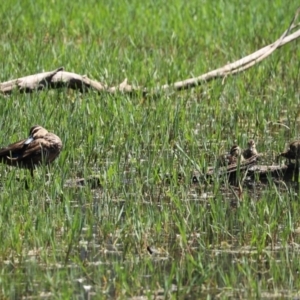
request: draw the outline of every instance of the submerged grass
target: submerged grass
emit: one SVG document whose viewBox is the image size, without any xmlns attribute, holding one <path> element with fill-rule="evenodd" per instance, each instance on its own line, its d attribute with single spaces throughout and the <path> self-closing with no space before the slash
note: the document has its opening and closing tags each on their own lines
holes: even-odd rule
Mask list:
<svg viewBox="0 0 300 300">
<path fill-rule="evenodd" d="M 0 206 L 0 232 L 1 296 L 14 299 L 45 297 L 61 299 L 74 298 L 173 298 L 253 298 L 298 297 L 299 283 L 296 279 L 299 269 L 299 189 L 295 183 L 274 182 L 271 178 L 263 184 L 257 180 L 249 186 L 243 186 L 241 177 L 236 179 L 241 185 L 233 186 L 217 177 L 211 182 L 190 183 L 190 174 L 196 169 L 201 172 L 216 164 L 216 158 L 235 142 L 244 147 L 250 138 L 254 138 L 267 163 L 274 161 L 276 154 L 285 148 L 286 143 L 299 136 L 299 55 L 297 41 L 278 50 L 268 59 L 242 74 L 213 82 L 192 90 L 163 95 L 154 99 L 144 99 L 140 96 L 83 94 L 65 89 L 30 94 L 14 94 L 0 101 L 1 131 L 0 144 L 4 145 L 25 137 L 33 124 L 40 124 L 61 137 L 65 148 L 57 161 L 52 166 L 38 169 L 32 181 L 26 171 L 0 166 L 1 183 Z M 283 1 L 253 1 L 249 4 L 202 1 L 176 1 L 170 6 L 162 2 L 114 1 L 100 3 L 93 1 L 34 1 L 5 2 L 0 6 L 1 33 L 0 52 L 2 59 L 0 80 L 4 81 L 64 65 L 68 71 L 85 74 L 108 84 L 118 84 L 127 76 L 132 83 L 152 87 L 197 75 L 239 58 L 275 40 L 286 28 L 298 4 L 295 0 L 288 5 Z M 98 175 L 102 186 L 86 185 L 76 188 L 68 184 L 68 179 L 87 178 Z M 25 188 L 24 179 L 29 180 L 29 189 Z M 178 174 L 184 175 L 181 181 L 177 180 Z"/>
</svg>

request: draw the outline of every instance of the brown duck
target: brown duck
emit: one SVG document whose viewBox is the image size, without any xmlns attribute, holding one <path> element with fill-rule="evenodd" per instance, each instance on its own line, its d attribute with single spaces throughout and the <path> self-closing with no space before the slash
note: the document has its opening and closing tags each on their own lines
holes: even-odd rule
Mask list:
<svg viewBox="0 0 300 300">
<path fill-rule="evenodd" d="M 291 163 L 291 159 L 295 159 L 297 163 L 298 164 L 299 164 L 300 152 L 300 140 L 297 140 L 290 143 L 289 148 L 287 151 L 280 153 L 279 157 L 280 156 L 287 158 L 289 161 L 289 163 Z"/>
<path fill-rule="evenodd" d="M 35 125 L 30 129 L 28 138 L 9 145 L 7 147 L 0 149 L 0 161 L 8 165 L 21 167 L 22 168 L 26 168 L 30 170 L 32 177 L 33 175 L 33 171 L 35 167 L 43 163 L 48 164 L 57 158 L 62 148 L 62 143 L 60 138 L 54 134 L 49 132 L 41 126 Z"/>
<path fill-rule="evenodd" d="M 243 151 L 243 155 L 245 159 L 248 159 L 256 155 L 258 155 L 258 151 L 257 151 L 255 142 L 252 138 L 251 140 L 249 140 L 248 144 L 248 148 Z"/>
</svg>

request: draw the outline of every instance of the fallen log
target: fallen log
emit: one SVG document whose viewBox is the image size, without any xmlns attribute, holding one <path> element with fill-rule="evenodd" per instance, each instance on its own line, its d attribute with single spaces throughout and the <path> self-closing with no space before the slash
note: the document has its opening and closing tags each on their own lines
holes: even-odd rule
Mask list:
<svg viewBox="0 0 300 300">
<path fill-rule="evenodd" d="M 46 89 L 54 89 L 64 87 L 77 90 L 84 92 L 91 90 L 101 93 L 108 93 L 113 94 L 119 92 L 130 94 L 138 93 L 144 96 L 150 95 L 154 96 L 159 94 L 164 91 L 177 91 L 189 89 L 215 79 L 220 78 L 226 78 L 227 76 L 236 74 L 246 70 L 270 56 L 274 51 L 286 44 L 300 37 L 300 29 L 292 33 L 290 33 L 300 25 L 295 23 L 300 11 L 298 8 L 288 28 L 284 32 L 276 41 L 249 55 L 232 63 L 226 65 L 222 67 L 199 76 L 168 84 L 163 85 L 152 91 L 143 87 L 135 87 L 129 84 L 126 79 L 120 84 L 115 86 L 109 87 L 102 83 L 91 79 L 84 75 L 80 75 L 75 73 L 64 71 L 63 67 L 57 69 L 49 72 L 44 72 L 15 79 L 0 83 L 0 92 L 4 94 L 9 94 L 16 90 L 28 93 L 39 91 Z"/>
<path fill-rule="evenodd" d="M 231 182 L 238 182 L 238 178 L 244 178 L 246 177 L 250 180 L 258 179 L 263 182 L 271 178 L 288 182 L 292 181 L 297 182 L 299 177 L 299 172 L 294 172 L 298 169 L 294 163 L 279 165 L 258 165 L 257 160 L 258 156 L 254 156 L 243 163 L 239 165 L 235 164 L 220 168 L 209 168 L 206 174 L 201 174 L 197 171 L 194 171 L 191 177 L 192 183 L 201 183 L 214 180 L 214 178 L 227 178 Z M 75 178 L 67 180 L 64 186 L 67 187 L 82 187 L 88 185 L 92 189 L 102 188 L 102 186 L 99 175 L 92 175 L 85 178 Z M 162 177 L 164 184 L 170 184 L 172 180 L 172 176 L 169 174 L 165 174 Z M 184 175 L 178 172 L 177 179 L 180 182 L 184 181 Z M 237 176 L 239 172 L 239 177 Z"/>
<path fill-rule="evenodd" d="M 194 171 L 192 175 L 192 183 L 199 183 L 207 181 L 211 181 L 215 178 L 226 178 L 230 181 L 243 180 L 247 177 L 252 180 L 257 179 L 264 181 L 270 178 L 286 181 L 293 181 L 297 182 L 299 178 L 299 171 L 295 163 L 271 165 L 262 165 L 258 164 L 258 160 L 259 156 L 253 156 L 247 160 L 242 163 L 238 164 L 232 164 L 226 167 L 217 168 L 211 167 L 208 170 L 205 174 L 201 174 L 197 171 Z"/>
</svg>

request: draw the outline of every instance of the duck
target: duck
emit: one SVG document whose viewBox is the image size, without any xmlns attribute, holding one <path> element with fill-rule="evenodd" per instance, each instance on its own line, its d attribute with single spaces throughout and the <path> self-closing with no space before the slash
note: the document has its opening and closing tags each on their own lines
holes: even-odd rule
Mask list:
<svg viewBox="0 0 300 300">
<path fill-rule="evenodd" d="M 288 158 L 289 163 L 291 163 L 291 159 L 295 159 L 297 163 L 298 164 L 299 164 L 300 152 L 300 140 L 297 140 L 290 143 L 289 146 L 288 150 L 279 154 L 279 158 L 281 156 L 286 158 L 287 160 Z"/>
<path fill-rule="evenodd" d="M 22 168 L 29 169 L 33 178 L 33 170 L 38 166 L 42 164 L 49 164 L 55 160 L 59 155 L 62 149 L 62 141 L 58 136 L 39 125 L 35 125 L 30 128 L 28 139 L 26 138 L 0 149 L 0 162 L 12 166 L 16 166 Z"/>
<path fill-rule="evenodd" d="M 228 158 L 229 162 L 229 164 L 233 164 L 239 162 L 237 161 L 243 162 L 245 160 L 243 155 L 242 152 L 241 148 L 237 145 L 233 145 L 230 150 L 230 153 Z"/>
<path fill-rule="evenodd" d="M 218 165 L 221 166 L 226 166 L 240 162 L 240 163 L 244 161 L 245 160 L 241 149 L 238 145 L 236 145 L 236 144 L 232 146 L 228 154 L 219 157 L 218 161 Z"/>
<path fill-rule="evenodd" d="M 251 138 L 248 142 L 248 148 L 243 151 L 243 157 L 246 159 L 248 159 L 254 156 L 257 156 L 258 154 L 258 150 L 257 152 L 255 141 L 252 139 Z"/>
</svg>

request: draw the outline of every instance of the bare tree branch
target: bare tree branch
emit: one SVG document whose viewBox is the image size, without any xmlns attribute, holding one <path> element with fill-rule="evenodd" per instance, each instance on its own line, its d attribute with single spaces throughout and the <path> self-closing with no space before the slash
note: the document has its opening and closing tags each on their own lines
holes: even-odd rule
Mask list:
<svg viewBox="0 0 300 300">
<path fill-rule="evenodd" d="M 16 89 L 22 92 L 30 92 L 42 90 L 46 88 L 56 89 L 57 88 L 66 87 L 84 92 L 91 89 L 100 93 L 109 93 L 113 94 L 117 92 L 130 93 L 141 93 L 145 95 L 151 94 L 151 91 L 140 87 L 134 87 L 128 84 L 126 78 L 122 83 L 117 86 L 109 87 L 97 81 L 90 79 L 84 75 L 79 75 L 75 73 L 67 72 L 62 67 L 53 71 L 40 73 L 0 83 L 0 91 L 4 94 L 9 94 Z M 272 54 L 276 50 L 284 45 L 297 39 L 300 35 L 300 29 L 290 34 L 291 31 L 300 25 L 295 23 L 300 13 L 300 9 L 298 9 L 287 30 L 282 34 L 280 38 L 273 43 L 243 58 L 222 67 L 199 76 L 170 84 L 166 84 L 155 90 L 152 94 L 160 93 L 161 91 L 172 90 L 178 91 L 192 88 L 206 82 L 219 78 L 224 78 L 230 75 L 239 73 L 257 64 Z"/>
<path fill-rule="evenodd" d="M 241 72 L 253 66 L 267 57 L 272 54 L 275 50 L 284 45 L 296 39 L 300 36 L 300 29 L 292 34 L 288 35 L 291 30 L 299 26 L 299 24 L 295 24 L 295 21 L 300 13 L 300 9 L 298 9 L 289 27 L 282 35 L 277 41 L 239 60 L 212 71 L 199 76 L 199 77 L 187 79 L 186 80 L 177 82 L 172 85 L 166 85 L 162 86 L 162 89 L 168 89 L 173 86 L 174 90 L 181 90 L 191 88 L 196 86 L 203 82 L 206 82 L 217 78 L 221 78 Z"/>
</svg>

